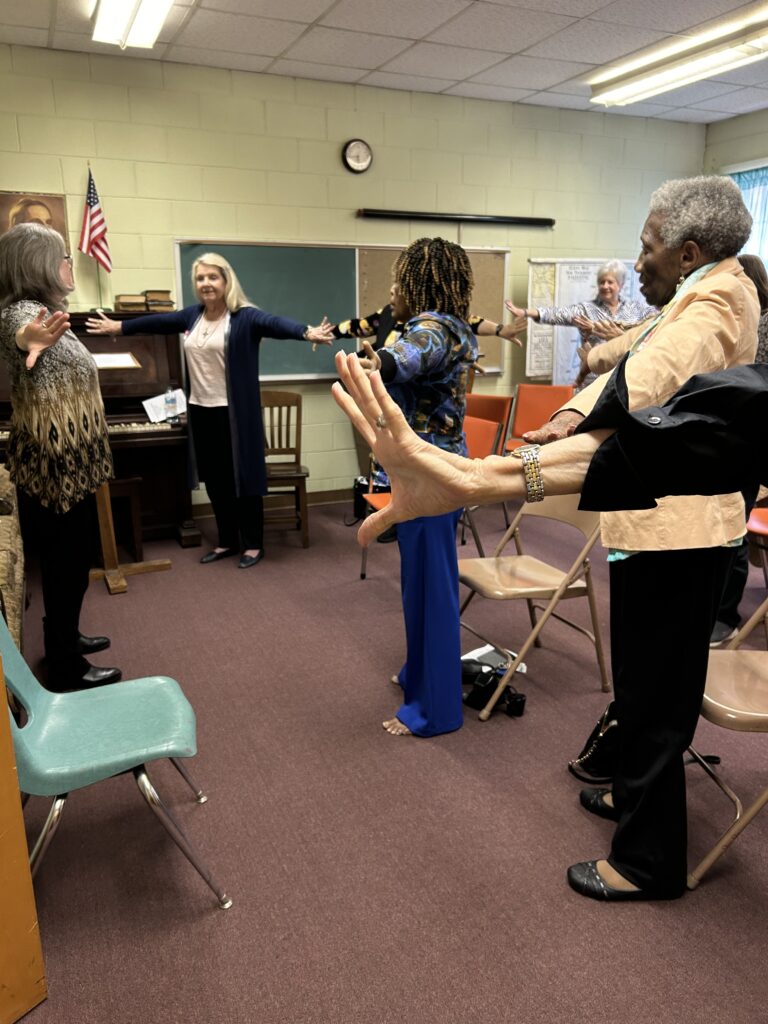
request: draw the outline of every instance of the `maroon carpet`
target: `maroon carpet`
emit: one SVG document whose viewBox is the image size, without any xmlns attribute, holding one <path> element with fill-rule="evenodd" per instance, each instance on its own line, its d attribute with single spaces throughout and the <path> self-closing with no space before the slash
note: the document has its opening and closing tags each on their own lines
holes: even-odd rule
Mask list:
<svg viewBox="0 0 768 1024">
<path fill-rule="evenodd" d="M 34 1024 L 382 1024 L 403 1021 L 416 1024 L 681 1024 L 749 1024 L 764 1019 L 768 987 L 765 971 L 768 812 L 755 822 L 697 890 L 677 902 L 605 906 L 577 897 L 565 885 L 566 865 L 607 853 L 611 824 L 589 816 L 578 805 L 579 784 L 564 770 L 605 704 L 590 644 L 558 623 L 551 623 L 519 682 L 528 699 L 524 718 L 497 716 L 483 724 L 469 711 L 460 732 L 429 740 L 390 737 L 379 726 L 398 704 L 389 676 L 401 666 L 402 641 L 396 544 L 372 547 L 367 581 L 361 581 L 354 531 L 343 526 L 344 505 L 311 510 L 312 547 L 302 550 L 294 533 L 268 533 L 267 558 L 256 568 L 240 572 L 234 559 L 200 567 L 200 550 L 148 544 L 145 557 L 171 556 L 173 571 L 129 579 L 129 593 L 110 598 L 101 584 L 91 584 L 83 620 L 83 631 L 112 635 L 113 647 L 94 661 L 122 666 L 126 679 L 159 672 L 178 678 L 198 715 L 200 755 L 189 764 L 211 799 L 199 807 L 169 763 L 159 762 L 149 772 L 235 901 L 226 913 L 161 829 L 127 775 L 74 794 L 35 883 L 51 998 L 27 1018 Z M 766 783 L 766 737 L 724 733 L 704 723 L 697 746 L 721 755 L 729 781 L 748 797 Z M 691 859 L 713 842 L 730 809 L 700 770 L 689 768 Z M 526 609 L 476 601 L 471 620 L 514 643 L 527 627 Z M 33 591 L 27 622 L 27 656 L 33 665 L 41 652 L 39 594 Z M 567 541 L 539 524 L 537 553 L 552 558 Z M 491 548 L 502 532 L 498 508 L 480 515 L 481 532 Z M 607 615 L 607 568 L 601 550 L 593 558 L 602 614 Z M 762 596 L 762 578 L 754 569 L 742 610 L 750 612 Z M 39 798 L 26 808 L 32 833 L 48 808 Z"/>
</svg>

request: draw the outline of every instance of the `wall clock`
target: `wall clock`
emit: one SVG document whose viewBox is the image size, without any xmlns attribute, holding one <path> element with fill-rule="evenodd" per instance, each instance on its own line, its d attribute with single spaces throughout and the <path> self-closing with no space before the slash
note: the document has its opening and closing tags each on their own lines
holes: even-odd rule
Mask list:
<svg viewBox="0 0 768 1024">
<path fill-rule="evenodd" d="M 342 160 L 346 168 L 354 173 L 363 173 L 369 169 L 373 160 L 373 154 L 370 145 L 362 139 L 352 139 L 344 143 L 342 150 Z"/>
</svg>

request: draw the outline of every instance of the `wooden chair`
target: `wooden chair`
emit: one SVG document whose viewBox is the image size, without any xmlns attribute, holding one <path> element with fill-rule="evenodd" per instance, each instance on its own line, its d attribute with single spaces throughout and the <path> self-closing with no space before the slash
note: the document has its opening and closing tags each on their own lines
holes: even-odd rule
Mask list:
<svg viewBox="0 0 768 1024">
<path fill-rule="evenodd" d="M 763 650 L 738 650 L 742 643 L 768 614 L 768 598 L 766 598 L 726 647 L 710 651 L 707 679 L 701 714 L 706 720 L 719 727 L 735 731 L 755 733 L 768 733 L 768 656 Z M 688 876 L 688 889 L 694 889 L 711 866 L 721 856 L 768 802 L 768 787 L 764 788 L 745 811 L 737 795 L 715 772 L 707 761 L 691 747 L 689 751 L 695 760 L 734 804 L 735 815 L 731 823 L 712 848 Z"/>
<path fill-rule="evenodd" d="M 302 398 L 299 393 L 268 390 L 261 390 L 261 401 L 263 414 L 268 494 L 293 494 L 293 508 L 276 508 L 269 511 L 268 522 L 285 521 L 294 523 L 296 529 L 301 531 L 302 545 L 305 549 L 309 544 L 307 493 L 307 481 L 309 474 L 307 467 L 301 464 Z"/>
<path fill-rule="evenodd" d="M 569 385 L 522 384 L 517 385 L 511 426 L 505 448 L 508 453 L 526 443 L 522 437 L 523 433 L 537 429 L 561 406 L 573 397 L 574 389 Z"/>
<path fill-rule="evenodd" d="M 526 600 L 531 628 L 517 654 L 490 639 L 462 620 L 462 626 L 485 643 L 494 647 L 508 661 L 508 669 L 500 679 L 495 691 L 479 714 L 481 720 L 487 720 L 500 696 L 513 677 L 514 673 L 534 645 L 540 646 L 539 635 L 551 616 L 570 626 L 587 637 L 595 647 L 603 691 L 609 691 L 610 687 L 599 628 L 596 604 L 588 555 L 600 535 L 600 513 L 578 510 L 578 496 L 550 496 L 539 503 L 523 504 L 491 557 L 459 559 L 459 579 L 470 591 L 460 607 L 462 616 L 476 594 L 492 600 Z M 521 522 L 531 517 L 543 517 L 574 527 L 583 535 L 584 543 L 569 566 L 559 568 L 524 553 L 520 533 Z M 587 598 L 592 624 L 591 631 L 555 612 L 561 600 Z M 505 556 L 504 551 L 510 541 L 514 542 L 516 554 Z"/>
</svg>

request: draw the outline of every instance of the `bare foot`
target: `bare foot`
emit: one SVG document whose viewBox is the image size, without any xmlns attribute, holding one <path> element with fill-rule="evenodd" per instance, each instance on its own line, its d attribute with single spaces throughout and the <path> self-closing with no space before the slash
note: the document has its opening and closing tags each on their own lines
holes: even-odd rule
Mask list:
<svg viewBox="0 0 768 1024">
<path fill-rule="evenodd" d="M 255 557 L 260 553 L 260 549 L 248 549 L 243 552 L 243 557 Z"/>
<path fill-rule="evenodd" d="M 596 864 L 599 875 L 608 886 L 614 889 L 625 891 L 637 891 L 639 888 L 630 882 L 610 865 L 607 860 L 598 860 Z"/>
<path fill-rule="evenodd" d="M 389 734 L 401 736 L 406 735 L 412 735 L 411 730 L 396 717 L 393 718 L 382 723 L 383 727 Z"/>
</svg>

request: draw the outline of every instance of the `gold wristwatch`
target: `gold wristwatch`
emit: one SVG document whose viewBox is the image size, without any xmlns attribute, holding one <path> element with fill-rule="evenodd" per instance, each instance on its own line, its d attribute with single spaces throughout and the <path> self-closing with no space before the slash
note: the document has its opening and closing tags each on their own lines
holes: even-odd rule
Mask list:
<svg viewBox="0 0 768 1024">
<path fill-rule="evenodd" d="M 544 487 L 539 459 L 540 445 L 531 444 L 521 446 L 511 451 L 513 456 L 522 460 L 525 481 L 527 502 L 538 502 L 544 499 Z"/>
</svg>

